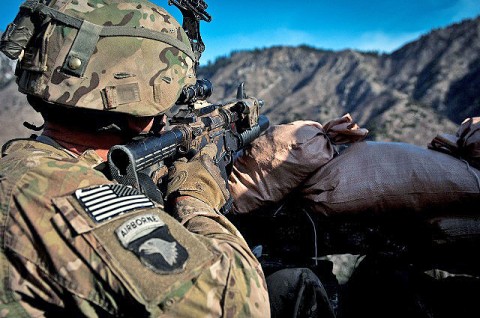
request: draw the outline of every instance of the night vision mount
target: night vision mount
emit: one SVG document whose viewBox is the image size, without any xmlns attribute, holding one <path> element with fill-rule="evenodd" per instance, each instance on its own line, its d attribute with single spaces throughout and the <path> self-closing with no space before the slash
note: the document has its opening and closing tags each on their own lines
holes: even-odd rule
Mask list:
<svg viewBox="0 0 480 318">
<path fill-rule="evenodd" d="M 182 12 L 183 18 L 183 28 L 190 40 L 191 45 L 193 51 L 195 55 L 195 69 L 198 69 L 199 62 L 201 55 L 205 49 L 205 46 L 202 40 L 200 32 L 200 21 L 203 20 L 209 23 L 212 19 L 211 17 L 206 11 L 208 5 L 202 0 L 169 0 L 168 3 L 170 5 L 175 5 Z"/>
</svg>

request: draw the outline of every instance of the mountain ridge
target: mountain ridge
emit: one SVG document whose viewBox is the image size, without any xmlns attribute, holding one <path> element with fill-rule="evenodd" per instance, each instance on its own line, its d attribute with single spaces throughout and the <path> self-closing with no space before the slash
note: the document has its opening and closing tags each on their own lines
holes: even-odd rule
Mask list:
<svg viewBox="0 0 480 318">
<path fill-rule="evenodd" d="M 243 51 L 234 53 L 227 59 L 220 59 L 221 67 L 216 69 L 214 64 L 207 66 L 204 73 L 210 77 L 216 89 L 212 100 L 234 96 L 234 82 L 245 82 L 250 94 L 266 101 L 265 111 L 275 124 L 303 118 L 313 119 L 322 123 L 348 112 L 361 124 L 372 130 L 373 140 L 402 141 L 425 145 L 439 132 L 455 132 L 457 125 L 466 117 L 479 116 L 480 104 L 480 17 L 459 22 L 444 28 L 434 30 L 407 44 L 390 54 L 349 50 L 331 51 L 304 46 L 296 47 L 277 47 L 249 52 Z"/>
<path fill-rule="evenodd" d="M 249 51 L 238 51 L 200 68 L 198 78 L 209 78 L 215 86 L 211 102 L 224 101 L 234 97 L 238 85 L 244 81 L 249 95 L 265 100 L 266 105 L 261 112 L 268 115 L 273 125 L 303 119 L 313 120 L 323 123 L 348 112 L 362 126 L 371 130 L 370 139 L 375 140 L 407 142 L 425 146 L 438 132 L 454 133 L 459 123 L 465 118 L 480 115 L 480 17 L 453 24 L 445 28 L 435 29 L 389 54 L 348 50 L 336 51 L 320 49 L 305 45 L 295 47 L 279 46 Z M 31 132 L 12 127 L 11 117 L 37 123 L 42 120 L 26 104 L 24 96 L 15 91 L 8 68 L 11 63 L 2 55 L 0 59 L 0 65 L 4 75 L 0 77 L 0 97 L 5 102 L 0 111 L 0 134 L 2 143 L 16 134 L 28 136 Z"/>
</svg>

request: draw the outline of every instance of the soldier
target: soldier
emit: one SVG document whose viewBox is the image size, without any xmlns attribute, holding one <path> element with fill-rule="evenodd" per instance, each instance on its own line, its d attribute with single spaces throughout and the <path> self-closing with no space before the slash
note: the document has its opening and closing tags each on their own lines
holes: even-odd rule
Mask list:
<svg viewBox="0 0 480 318">
<path fill-rule="evenodd" d="M 133 188 L 112 182 L 102 168 L 110 146 L 127 142 L 133 137 L 151 131 L 158 132 L 163 123 L 163 116 L 175 103 L 183 87 L 195 83 L 194 56 L 187 36 L 175 19 L 162 8 L 145 0 L 122 1 L 110 0 L 66 0 L 48 1 L 30 0 L 23 4 L 19 15 L 2 37 L 2 50 L 11 57 L 20 56 L 16 73 L 19 90 L 27 95 L 29 102 L 46 119 L 43 133 L 35 138 L 11 141 L 3 147 L 0 165 L 0 262 L 0 317 L 150 317 L 217 316 L 268 317 L 270 308 L 264 276 L 260 265 L 235 227 L 218 212 L 230 195 L 212 159 L 215 149 L 206 147 L 188 162 L 179 160 L 170 171 L 167 197 L 173 213 L 167 215 L 162 205 Z"/>
</svg>

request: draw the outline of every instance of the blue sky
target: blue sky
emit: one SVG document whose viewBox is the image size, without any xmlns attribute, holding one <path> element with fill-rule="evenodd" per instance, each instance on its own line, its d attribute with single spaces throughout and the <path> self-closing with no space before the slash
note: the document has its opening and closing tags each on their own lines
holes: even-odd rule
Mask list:
<svg viewBox="0 0 480 318">
<path fill-rule="evenodd" d="M 390 52 L 428 32 L 433 28 L 440 28 L 467 18 L 472 18 L 480 15 L 480 0 L 320 0 L 307 2 L 278 0 L 245 0 L 241 1 L 229 0 L 206 0 L 209 6 L 208 11 L 214 19 L 209 23 L 202 22 L 201 27 L 203 38 L 207 48 L 202 57 L 202 64 L 217 57 L 228 55 L 231 51 L 267 47 L 274 45 L 293 45 L 306 44 L 319 48 L 338 50 L 349 48 L 361 50 L 374 50 Z M 3 0 L 1 6 L 0 29 L 4 30 L 6 26 L 15 16 L 21 0 Z M 167 7 L 168 0 L 152 0 L 158 5 Z M 181 22 L 181 16 L 174 6 L 170 10 Z"/>
</svg>

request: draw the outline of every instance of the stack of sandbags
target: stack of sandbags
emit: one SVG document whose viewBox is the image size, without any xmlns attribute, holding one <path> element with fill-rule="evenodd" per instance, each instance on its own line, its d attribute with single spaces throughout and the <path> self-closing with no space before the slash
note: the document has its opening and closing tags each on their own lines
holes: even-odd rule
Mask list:
<svg viewBox="0 0 480 318">
<path fill-rule="evenodd" d="M 235 164 L 230 180 L 230 187 L 234 202 L 234 212 L 246 213 L 281 201 L 294 191 L 299 203 L 322 215 L 381 214 L 403 211 L 421 212 L 426 216 L 431 212 L 436 216 L 444 214 L 480 214 L 480 173 L 477 169 L 480 159 L 480 118 L 469 118 L 462 123 L 456 135 L 439 134 L 429 145 L 429 149 L 405 143 L 391 142 L 361 142 L 368 132 L 354 124 L 350 115 L 333 120 L 325 125 L 310 121 L 299 121 L 289 124 L 273 126 L 262 136 L 253 142 L 252 146 Z M 333 145 L 351 143 L 339 156 Z"/>
<path fill-rule="evenodd" d="M 234 213 L 246 213 L 267 205 L 281 201 L 287 195 L 296 189 L 313 173 L 333 158 L 336 153 L 333 144 L 339 144 L 361 140 L 365 138 L 369 131 L 360 128 L 353 122 L 351 117 L 347 114 L 341 118 L 333 120 L 324 125 L 311 121 L 298 121 L 288 124 L 273 126 L 267 130 L 265 134 L 255 140 L 245 154 L 236 161 L 229 181 L 231 193 L 234 199 Z"/>
<path fill-rule="evenodd" d="M 326 215 L 380 214 L 410 211 L 440 215 L 444 213 L 453 213 L 480 212 L 480 171 L 470 166 L 467 161 L 459 159 L 444 153 L 405 143 L 385 142 L 362 142 L 351 145 L 339 155 L 321 168 L 305 182 L 301 190 L 303 201 L 312 211 Z"/>
<path fill-rule="evenodd" d="M 290 124 L 274 126 L 263 136 L 254 141 L 251 148 L 236 163 L 230 180 L 231 192 L 235 201 L 234 213 L 246 213 L 260 209 L 288 198 L 302 207 L 320 216 L 327 216 L 329 220 L 334 220 L 373 221 L 404 220 L 416 222 L 422 220 L 421 226 L 429 226 L 433 241 L 441 243 L 450 242 L 463 244 L 467 240 L 475 243 L 480 237 L 480 172 L 477 168 L 480 158 L 480 118 L 465 120 L 456 135 L 439 134 L 427 148 L 406 143 L 392 142 L 362 142 L 367 132 L 351 124 L 351 118 L 347 117 L 328 125 L 323 126 L 315 122 L 301 121 Z M 351 144 L 338 154 L 333 145 L 335 141 Z M 415 226 L 412 222 L 412 228 L 405 227 L 406 231 L 414 231 Z"/>
</svg>

